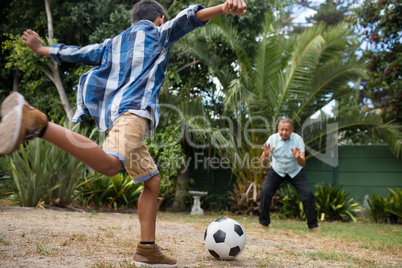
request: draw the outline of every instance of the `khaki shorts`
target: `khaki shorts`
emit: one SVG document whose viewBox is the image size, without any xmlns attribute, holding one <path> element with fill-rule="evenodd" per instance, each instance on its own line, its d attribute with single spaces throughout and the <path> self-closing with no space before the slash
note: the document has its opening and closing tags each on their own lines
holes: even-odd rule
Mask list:
<svg viewBox="0 0 402 268">
<path fill-rule="evenodd" d="M 115 121 L 112 128 L 108 131 L 108 136 L 103 144 L 103 149 L 106 153 L 114 156 L 121 160 L 126 170 L 135 182 L 136 183 L 142 182 L 159 173 L 159 172 L 146 146 L 143 138 L 144 134 L 148 127 L 149 120 L 133 114 L 126 112 Z"/>
</svg>

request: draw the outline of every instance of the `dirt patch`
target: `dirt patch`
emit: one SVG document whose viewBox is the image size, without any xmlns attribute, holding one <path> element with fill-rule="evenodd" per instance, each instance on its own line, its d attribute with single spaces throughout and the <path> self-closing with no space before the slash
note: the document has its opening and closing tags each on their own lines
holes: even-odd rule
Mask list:
<svg viewBox="0 0 402 268">
<path fill-rule="evenodd" d="M 139 239 L 139 228 L 138 215 L 134 213 L 95 213 L 64 210 L 21 208 L 0 208 L 0 267 L 130 267 L 135 246 Z M 290 230 L 286 231 L 276 231 L 256 228 L 256 222 L 243 224 L 247 237 L 246 249 L 234 261 L 220 261 L 213 258 L 206 250 L 203 243 L 203 237 L 206 226 L 210 223 L 210 219 L 201 217 L 190 220 L 188 215 L 159 213 L 157 227 L 157 244 L 167 249 L 166 253 L 179 260 L 179 267 L 338 267 L 343 266 L 358 267 L 376 265 L 391 267 L 398 267 L 402 262 L 402 253 L 388 250 L 384 251 L 377 251 L 355 247 L 354 243 L 347 244 L 340 240 L 329 239 L 322 235 L 307 232 L 301 235 Z"/>
</svg>

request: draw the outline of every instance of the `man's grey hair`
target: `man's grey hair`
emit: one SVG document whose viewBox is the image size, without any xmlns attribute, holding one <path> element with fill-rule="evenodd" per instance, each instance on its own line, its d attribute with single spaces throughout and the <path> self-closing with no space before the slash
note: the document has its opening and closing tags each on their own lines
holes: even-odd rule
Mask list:
<svg viewBox="0 0 402 268">
<path fill-rule="evenodd" d="M 280 123 L 290 123 L 290 124 L 293 129 L 293 120 L 287 117 L 282 118 L 279 122 L 278 125 L 278 127 Z"/>
</svg>

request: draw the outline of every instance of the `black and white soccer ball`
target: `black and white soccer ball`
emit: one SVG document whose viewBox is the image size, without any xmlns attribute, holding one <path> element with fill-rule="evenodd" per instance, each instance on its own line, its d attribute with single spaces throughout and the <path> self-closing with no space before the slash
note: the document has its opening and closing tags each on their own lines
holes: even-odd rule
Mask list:
<svg viewBox="0 0 402 268">
<path fill-rule="evenodd" d="M 233 259 L 241 253 L 245 246 L 246 240 L 246 236 L 244 230 L 240 224 L 236 221 L 232 219 L 228 218 L 221 218 L 212 222 L 207 228 L 205 232 L 204 238 L 204 242 L 207 249 L 212 256 L 218 259 L 225 260 L 229 260 Z"/>
</svg>

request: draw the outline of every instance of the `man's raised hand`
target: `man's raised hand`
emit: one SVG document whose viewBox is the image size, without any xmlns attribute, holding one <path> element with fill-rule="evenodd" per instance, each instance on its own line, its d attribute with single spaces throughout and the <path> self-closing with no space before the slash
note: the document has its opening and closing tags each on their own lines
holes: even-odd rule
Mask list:
<svg viewBox="0 0 402 268">
<path fill-rule="evenodd" d="M 301 156 L 302 152 L 301 152 L 300 148 L 296 147 L 295 149 L 291 148 L 292 153 L 295 158 L 297 159 Z"/>
</svg>

